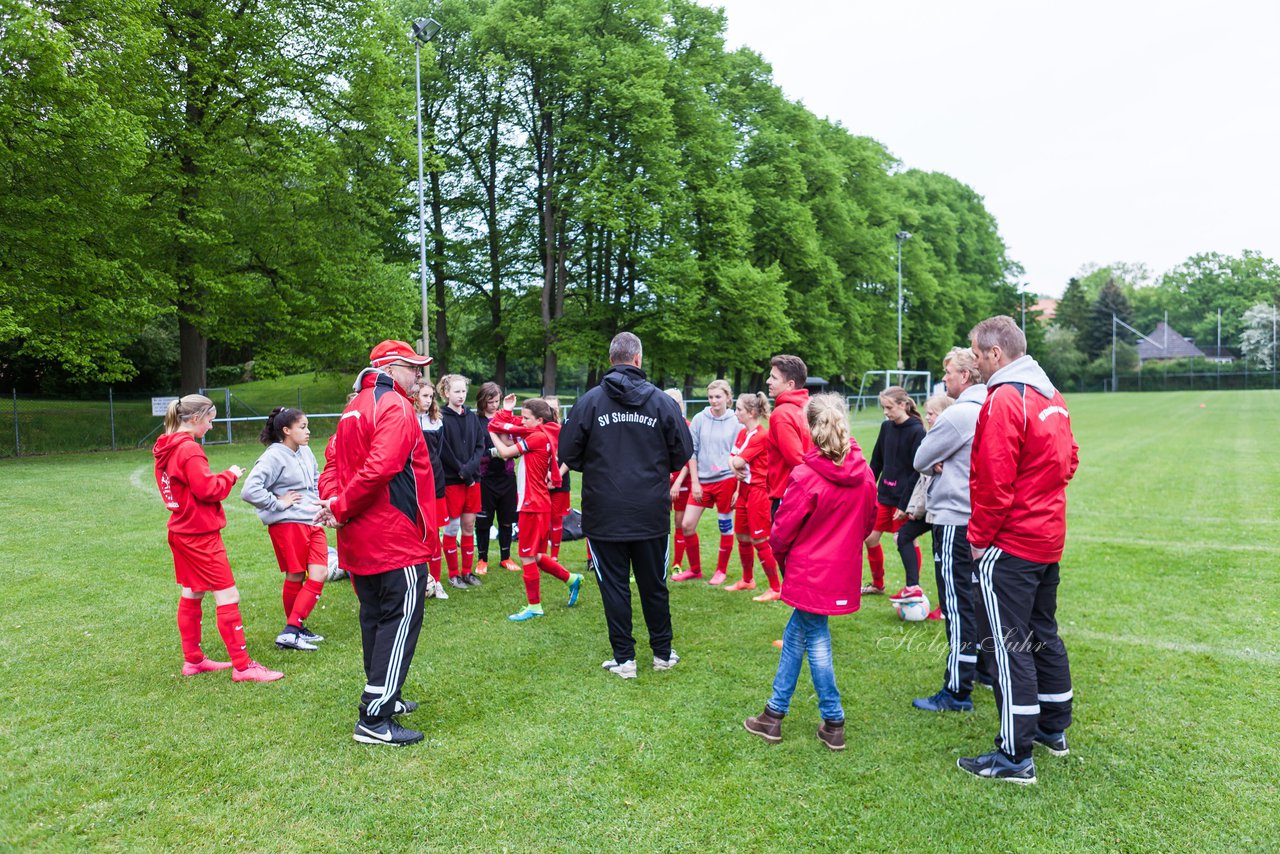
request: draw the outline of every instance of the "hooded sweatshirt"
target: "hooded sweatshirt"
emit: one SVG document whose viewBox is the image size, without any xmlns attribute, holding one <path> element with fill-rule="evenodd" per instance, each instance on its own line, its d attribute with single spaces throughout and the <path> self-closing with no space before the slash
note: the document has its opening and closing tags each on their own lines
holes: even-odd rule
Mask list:
<svg viewBox="0 0 1280 854">
<path fill-rule="evenodd" d="M 690 431 L 693 443 L 693 455 L 696 459 L 698 480 L 704 485 L 732 478 L 734 473 L 729 467 L 728 460 L 741 427 L 734 412 L 728 409 L 720 416 L 715 416 L 709 408 L 695 414 L 690 424 Z"/>
<path fill-rule="evenodd" d="M 876 493 L 874 477 L 857 443 L 850 438 L 850 450 L 840 466 L 813 448 L 805 454 L 801 465 L 792 470 L 774 520 L 769 542 L 784 574 L 781 597 L 784 602 L 800 610 L 815 614 L 838 615 L 859 610 L 862 566 L 862 543 L 873 528 L 876 510 Z"/>
<path fill-rule="evenodd" d="M 924 424 L 917 418 L 909 417 L 900 424 L 888 419 L 883 420 L 870 463 L 871 469 L 878 482 L 877 500 L 881 504 L 892 506 L 905 511 L 919 476 L 913 466 L 914 456 L 925 434 Z"/>
<path fill-rule="evenodd" d="M 629 365 L 616 365 L 607 372 L 598 386 L 585 393 L 573 407 L 560 433 L 558 458 L 572 470 L 583 472 L 581 500 L 584 532 L 590 537 L 604 541 L 630 541 L 669 536 L 670 527 L 670 475 L 685 465 L 692 455 L 692 437 L 677 404 L 648 381 L 642 369 Z"/>
<path fill-rule="evenodd" d="M 293 452 L 282 442 L 276 442 L 267 447 L 245 480 L 241 493 L 241 499 L 255 507 L 258 515 L 264 524 L 269 525 L 283 522 L 313 524 L 318 508 L 318 465 L 313 453 L 308 446 L 303 445 Z M 293 490 L 304 497 L 286 508 L 282 506 L 278 498 Z"/>
<path fill-rule="evenodd" d="M 769 431 L 767 438 L 769 457 L 767 476 L 768 495 L 770 499 L 780 499 L 785 491 L 789 473 L 800 463 L 812 444 L 805 411 L 810 394 L 805 388 L 780 393 L 775 400 L 775 407 L 768 421 Z"/>
<path fill-rule="evenodd" d="M 1065 488 L 1078 467 L 1078 447 L 1073 437 L 1066 403 L 1035 360 L 1025 355 L 997 370 L 988 380 L 986 398 L 977 421 L 971 454 L 970 489 L 972 511 L 966 537 L 973 546 L 984 549 L 993 546 L 1032 563 L 1053 563 L 1060 560 L 1065 542 L 1066 522 Z"/>
<path fill-rule="evenodd" d="M 460 414 L 447 406 L 440 410 L 444 426 L 440 452 L 446 485 L 471 485 L 478 481 L 480 474 L 480 461 L 485 452 L 484 424 L 477 414 L 465 406 Z"/>
<path fill-rule="evenodd" d="M 912 464 L 921 475 L 934 475 L 928 488 L 926 505 L 934 523 L 941 525 L 968 525 L 970 513 L 969 476 L 971 446 L 979 412 L 986 397 L 986 386 L 979 383 L 964 390 L 954 404 L 943 411 L 920 444 Z M 943 464 L 942 472 L 935 476 L 932 468 L 939 463 Z"/>
<path fill-rule="evenodd" d="M 212 475 L 204 449 L 190 433 L 180 431 L 162 435 L 152 449 L 155 460 L 155 476 L 162 500 L 171 513 L 167 528 L 173 533 L 191 535 L 212 533 L 225 527 L 226 521 L 221 502 L 229 496 L 236 481 L 235 475 L 228 471 Z"/>
</svg>

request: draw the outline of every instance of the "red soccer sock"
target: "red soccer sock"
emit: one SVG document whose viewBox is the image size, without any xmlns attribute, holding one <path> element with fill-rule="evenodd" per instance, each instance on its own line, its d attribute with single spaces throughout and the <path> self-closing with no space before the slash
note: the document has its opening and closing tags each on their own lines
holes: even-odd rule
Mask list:
<svg viewBox="0 0 1280 854">
<path fill-rule="evenodd" d="M 251 659 L 247 652 L 245 637 L 241 615 L 237 604 L 217 605 L 216 616 L 219 632 L 231 658 L 232 663 L 236 669 L 242 670 L 248 667 Z"/>
<path fill-rule="evenodd" d="M 287 619 L 292 612 L 296 598 L 303 587 L 303 581 L 293 581 L 285 579 L 283 583 L 282 595 L 283 608 Z"/>
<path fill-rule="evenodd" d="M 474 534 L 469 535 L 463 534 L 461 538 L 461 570 L 462 574 L 468 574 L 472 573 L 474 565 L 475 545 L 475 539 Z"/>
<path fill-rule="evenodd" d="M 452 535 L 445 535 L 444 540 L 444 555 L 448 570 L 449 577 L 455 577 L 459 574 L 458 557 L 458 548 L 457 537 Z"/>
<path fill-rule="evenodd" d="M 923 569 L 922 555 L 920 547 L 916 544 L 914 547 L 916 557 L 917 565 L 918 570 Z"/>
<path fill-rule="evenodd" d="M 562 581 L 567 582 L 570 577 L 570 573 L 559 563 L 555 559 L 548 555 L 541 555 L 536 562 L 538 567 L 543 571 Z"/>
<path fill-rule="evenodd" d="M 741 565 L 742 563 L 742 581 L 749 582 L 753 581 L 754 575 L 754 559 L 755 549 L 750 541 L 744 542 L 738 542 L 738 549 Z"/>
<path fill-rule="evenodd" d="M 549 556 L 554 559 L 558 557 L 563 537 L 563 517 L 555 516 L 551 523 L 549 542 Z"/>
<path fill-rule="evenodd" d="M 310 615 L 322 593 L 324 582 L 316 581 L 308 577 L 303 584 L 303 588 L 295 601 L 293 609 L 288 620 L 288 624 L 294 626 L 301 626 L 304 620 Z"/>
<path fill-rule="evenodd" d="M 689 570 L 697 574 L 701 574 L 701 562 L 699 536 L 695 533 L 685 535 L 688 561 L 689 561 Z"/>
<path fill-rule="evenodd" d="M 732 534 L 721 534 L 720 540 L 716 571 L 718 573 L 726 573 L 731 555 L 733 551 L 734 537 Z"/>
<path fill-rule="evenodd" d="M 428 566 L 430 575 L 434 581 L 439 582 L 441 578 L 442 562 L 440 555 L 437 555 L 428 559 Z"/>
<path fill-rule="evenodd" d="M 755 545 L 755 549 L 760 558 L 761 564 L 768 579 L 770 590 L 780 591 L 780 582 L 776 560 L 768 540 Z"/>
<path fill-rule="evenodd" d="M 198 663 L 205 658 L 201 645 L 202 603 L 200 599 L 180 597 L 177 613 L 177 623 L 183 651 L 184 660 L 191 663 Z"/>
<path fill-rule="evenodd" d="M 867 547 L 867 554 L 872 573 L 873 584 L 878 587 L 884 588 L 884 560 L 883 547 L 878 545 Z"/>
<path fill-rule="evenodd" d="M 531 605 L 536 605 L 540 604 L 540 583 L 539 568 L 537 562 L 525 563 L 522 562 L 522 577 L 526 590 L 527 601 Z"/>
<path fill-rule="evenodd" d="M 686 539 L 684 535 L 682 527 L 677 523 L 674 532 L 674 556 L 672 565 L 677 567 L 681 565 L 686 551 Z"/>
</svg>

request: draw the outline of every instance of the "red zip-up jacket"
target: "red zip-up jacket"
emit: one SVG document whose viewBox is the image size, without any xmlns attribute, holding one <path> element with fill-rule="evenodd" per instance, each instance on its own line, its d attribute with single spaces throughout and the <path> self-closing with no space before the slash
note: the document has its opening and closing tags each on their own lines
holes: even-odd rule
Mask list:
<svg viewBox="0 0 1280 854">
<path fill-rule="evenodd" d="M 803 462 L 792 471 L 773 523 L 769 542 L 784 576 L 780 597 L 784 602 L 800 610 L 815 614 L 840 615 L 859 610 L 862 579 L 862 544 L 873 528 L 876 512 L 876 482 L 858 444 L 850 438 L 850 450 L 840 467 L 813 448 L 804 455 Z"/>
<path fill-rule="evenodd" d="M 966 539 L 977 548 L 997 547 L 1018 558 L 1037 563 L 1053 563 L 1062 559 L 1066 530 L 1066 486 L 1078 468 L 1078 447 L 1073 437 L 1065 401 L 1032 358 L 1025 355 L 996 371 L 988 382 L 988 394 L 978 417 L 971 455 L 970 488 L 972 511 Z"/>
<path fill-rule="evenodd" d="M 211 473 L 207 457 L 202 447 L 189 432 L 177 432 L 162 435 L 153 446 L 156 479 L 162 500 L 171 513 L 167 527 L 173 533 L 190 535 L 212 533 L 226 527 L 225 514 L 221 502 L 229 496 L 236 482 L 236 477 L 231 472 Z"/>
<path fill-rule="evenodd" d="M 345 409 L 325 452 L 326 466 L 319 479 L 320 498 L 332 498 L 331 510 L 342 525 L 336 534 L 340 565 L 352 574 L 367 576 L 424 563 L 441 552 L 437 531 L 435 489 L 430 454 L 411 402 L 388 374 L 368 370 L 357 380 L 361 390 Z"/>
<path fill-rule="evenodd" d="M 806 388 L 780 393 L 775 400 L 775 407 L 769 419 L 767 440 L 769 452 L 769 458 L 766 481 L 769 499 L 782 498 L 787 485 L 789 472 L 802 462 L 806 454 L 812 447 L 812 440 L 808 428 L 805 410 L 810 394 Z"/>
</svg>

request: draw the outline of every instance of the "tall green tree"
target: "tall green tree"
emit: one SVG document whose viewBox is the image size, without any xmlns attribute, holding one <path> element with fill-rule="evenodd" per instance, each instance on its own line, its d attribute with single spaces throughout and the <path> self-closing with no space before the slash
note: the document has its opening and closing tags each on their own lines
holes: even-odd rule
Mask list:
<svg viewBox="0 0 1280 854">
<path fill-rule="evenodd" d="M 1113 332 L 1113 315 L 1120 320 L 1131 325 L 1133 320 L 1131 308 L 1122 288 L 1114 279 L 1108 279 L 1101 289 L 1092 309 L 1083 337 L 1086 357 L 1092 360 L 1097 358 L 1111 347 Z"/>
</svg>

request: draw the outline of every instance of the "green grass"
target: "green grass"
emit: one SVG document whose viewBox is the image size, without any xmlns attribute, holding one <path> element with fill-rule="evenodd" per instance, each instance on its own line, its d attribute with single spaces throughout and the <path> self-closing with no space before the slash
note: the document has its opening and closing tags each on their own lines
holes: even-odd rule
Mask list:
<svg viewBox="0 0 1280 854">
<path fill-rule="evenodd" d="M 346 583 L 330 585 L 309 624 L 329 638 L 317 654 L 283 653 L 270 643 L 281 624 L 279 577 L 265 531 L 245 503 L 229 500 L 227 537 L 252 655 L 287 672 L 279 683 L 234 685 L 224 673 L 181 678 L 172 571 L 147 452 L 63 456 L 0 462 L 0 662 L 5 688 L 0 726 L 0 847 L 16 849 L 371 850 L 1034 850 L 1039 851 L 1276 850 L 1279 747 L 1273 734 L 1280 652 L 1277 605 L 1280 469 L 1271 464 L 1280 396 L 1272 391 L 1071 397 L 1082 467 L 1069 491 L 1070 517 L 1059 616 L 1072 659 L 1076 698 L 1070 757 L 1037 756 L 1040 783 L 1028 788 L 972 780 L 954 767 L 956 757 L 988 749 L 997 725 L 991 694 L 978 691 L 974 715 L 940 717 L 914 712 L 909 700 L 936 691 L 942 677 L 941 625 L 901 625 L 881 598 L 833 624 L 836 669 L 848 720 L 848 750 L 830 755 L 814 737 L 819 715 L 805 672 L 779 746 L 766 746 L 740 727 L 766 700 L 788 609 L 700 585 L 675 585 L 671 595 L 680 667 L 625 682 L 598 669 L 609 653 L 597 591 L 589 581 L 578 608 L 565 610 L 563 585 L 544 580 L 547 617 L 523 625 L 504 620 L 523 602 L 518 575 L 494 569 L 483 588 L 429 603 L 406 693 L 423 707 L 405 722 L 428 731 L 427 743 L 398 751 L 356 745 L 350 737 L 362 678 L 355 599 Z M 259 449 L 248 444 L 209 449 L 215 466 L 251 465 Z M 206 606 L 205 649 L 224 654 Z M 704 516 L 704 561 L 712 559 L 714 519 Z M 869 446 L 878 425 L 864 417 L 854 431 Z M 580 571 L 584 546 L 571 543 L 564 562 Z M 889 584 L 902 581 L 895 555 L 888 549 Z"/>
</svg>

